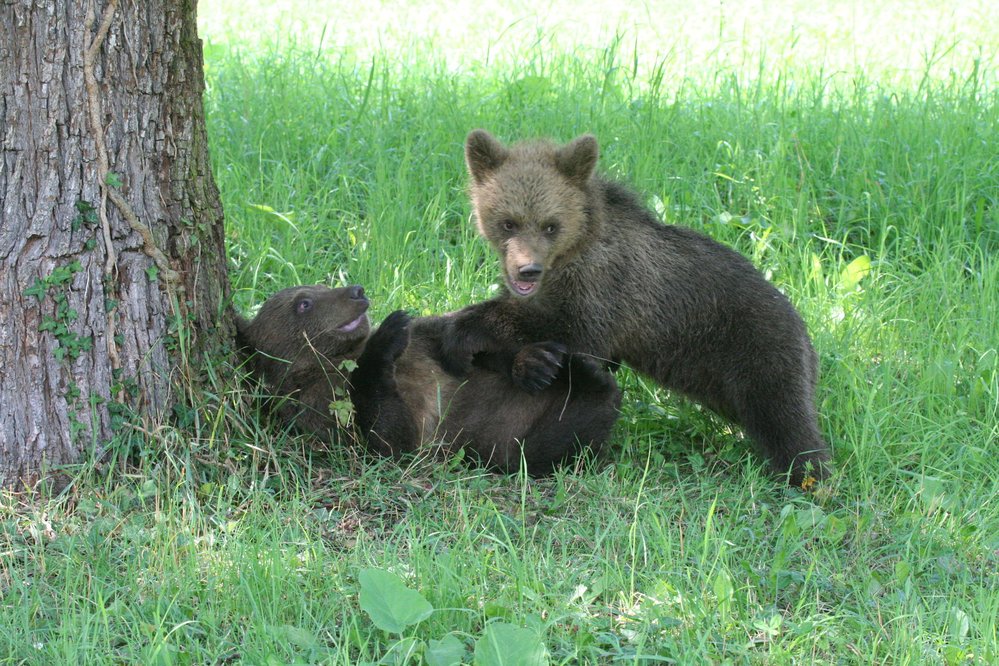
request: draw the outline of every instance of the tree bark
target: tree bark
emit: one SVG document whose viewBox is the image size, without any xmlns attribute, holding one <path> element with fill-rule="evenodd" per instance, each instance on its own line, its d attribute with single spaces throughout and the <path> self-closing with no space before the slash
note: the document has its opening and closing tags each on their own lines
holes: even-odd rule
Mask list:
<svg viewBox="0 0 999 666">
<path fill-rule="evenodd" d="M 196 33 L 196 0 L 59 0 L 43 2 L 0 0 L 0 389 L 0 486 L 31 484 L 47 469 L 80 460 L 84 452 L 100 456 L 126 411 L 158 423 L 175 400 L 178 380 L 186 381 L 232 332 L 223 308 L 229 292 L 223 241 L 222 207 L 210 170 L 202 98 L 204 86 L 201 45 Z"/>
</svg>

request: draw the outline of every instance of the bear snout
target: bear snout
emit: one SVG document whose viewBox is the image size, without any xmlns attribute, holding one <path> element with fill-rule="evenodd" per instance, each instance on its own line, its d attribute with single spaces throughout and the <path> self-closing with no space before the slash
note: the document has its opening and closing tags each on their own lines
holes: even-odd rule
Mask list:
<svg viewBox="0 0 999 666">
<path fill-rule="evenodd" d="M 543 265 L 536 263 L 531 263 L 518 267 L 517 275 L 518 281 L 527 282 L 535 282 L 539 279 L 543 272 Z"/>
<path fill-rule="evenodd" d="M 364 288 L 359 285 L 353 285 L 348 288 L 348 296 L 351 300 L 360 301 L 367 301 L 365 294 Z"/>
</svg>

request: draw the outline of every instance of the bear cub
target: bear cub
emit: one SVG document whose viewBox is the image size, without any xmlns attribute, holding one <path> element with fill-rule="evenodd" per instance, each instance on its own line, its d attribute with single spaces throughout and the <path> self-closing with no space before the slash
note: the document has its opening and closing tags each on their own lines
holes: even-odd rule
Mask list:
<svg viewBox="0 0 999 666">
<path fill-rule="evenodd" d="M 441 337 L 448 330 L 447 317 L 411 318 L 402 311 L 393 312 L 372 335 L 366 313 L 369 303 L 360 285 L 336 289 L 316 285 L 287 288 L 269 297 L 252 321 L 237 317 L 238 344 L 249 354 L 248 367 L 277 398 L 277 415 L 302 430 L 324 437 L 340 435 L 335 417 L 330 412 L 330 403 L 348 390 L 355 410 L 355 425 L 368 448 L 383 455 L 396 455 L 429 446 L 439 447 L 444 454 L 465 448 L 487 466 L 507 473 L 519 470 L 522 458 L 530 475 L 544 475 L 588 449 L 596 453 L 607 439 L 618 414 L 620 394 L 612 375 L 593 359 L 566 353 L 560 345 L 546 342 L 527 346 L 513 354 L 483 355 L 465 379 L 444 372 L 440 361 Z M 515 375 L 532 387 L 529 393 L 512 381 Z M 347 359 L 357 363 L 352 372 L 345 369 Z"/>
<path fill-rule="evenodd" d="M 791 303 L 742 255 L 697 231 L 660 222 L 628 188 L 595 173 L 599 144 L 588 134 L 561 146 L 543 140 L 505 146 L 484 130 L 475 130 L 468 135 L 465 148 L 470 181 L 470 196 L 478 229 L 499 255 L 508 291 L 492 300 L 464 308 L 451 320 L 452 331 L 444 337 L 446 363 L 455 373 L 469 369 L 474 354 L 512 351 L 540 340 L 558 340 L 572 352 L 590 354 L 609 362 L 624 362 L 668 388 L 683 393 L 742 426 L 780 474 L 789 474 L 790 483 L 807 486 L 830 471 L 830 452 L 819 431 L 814 400 L 817 377 L 817 359 L 803 321 Z"/>
</svg>

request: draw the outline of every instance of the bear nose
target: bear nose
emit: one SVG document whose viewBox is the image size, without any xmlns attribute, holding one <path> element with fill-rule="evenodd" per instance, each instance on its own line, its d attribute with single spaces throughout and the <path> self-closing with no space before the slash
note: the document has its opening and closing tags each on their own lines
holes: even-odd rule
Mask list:
<svg viewBox="0 0 999 666">
<path fill-rule="evenodd" d="M 533 282 L 539 279 L 543 271 L 543 267 L 537 263 L 531 263 L 526 265 L 525 265 L 518 268 L 518 278 L 523 281 L 528 282 Z"/>
<path fill-rule="evenodd" d="M 353 285 L 348 288 L 348 294 L 350 299 L 355 300 L 359 300 L 364 299 L 365 296 L 363 287 L 359 285 Z"/>
</svg>

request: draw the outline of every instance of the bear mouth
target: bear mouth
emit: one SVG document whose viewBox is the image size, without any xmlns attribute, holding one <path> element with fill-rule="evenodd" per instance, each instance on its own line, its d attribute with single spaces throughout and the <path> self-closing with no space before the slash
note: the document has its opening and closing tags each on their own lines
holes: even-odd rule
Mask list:
<svg viewBox="0 0 999 666">
<path fill-rule="evenodd" d="M 355 319 L 347 323 L 340 326 L 337 330 L 344 332 L 351 332 L 357 329 L 362 323 L 366 319 L 366 315 L 364 313 Z"/>
<path fill-rule="evenodd" d="M 366 312 L 368 308 L 365 302 L 360 314 L 355 318 L 350 320 L 336 328 L 337 331 L 345 333 L 349 333 L 355 331 L 368 321 Z"/>
<path fill-rule="evenodd" d="M 511 290 L 517 295 L 523 297 L 531 296 L 537 289 L 540 283 L 536 281 L 529 282 L 511 279 L 508 279 L 508 284 Z"/>
</svg>

